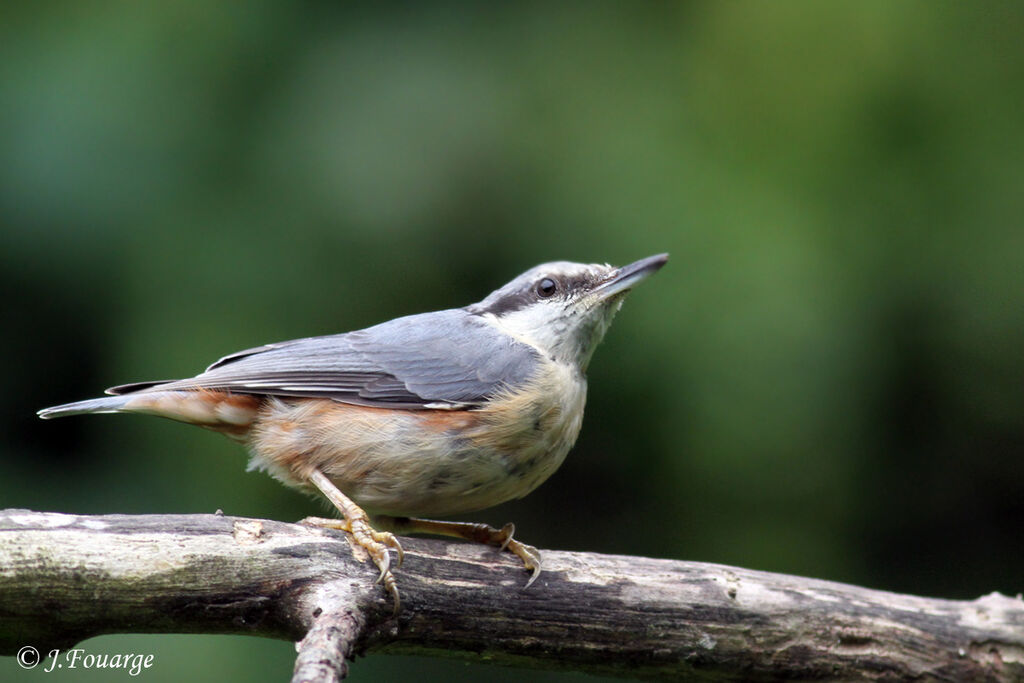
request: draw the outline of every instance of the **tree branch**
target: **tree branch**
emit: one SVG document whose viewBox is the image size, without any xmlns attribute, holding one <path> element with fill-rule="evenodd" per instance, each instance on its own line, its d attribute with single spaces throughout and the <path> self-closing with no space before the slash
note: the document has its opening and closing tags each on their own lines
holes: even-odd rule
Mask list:
<svg viewBox="0 0 1024 683">
<path fill-rule="evenodd" d="M 559 668 L 639 678 L 713 678 L 723 680 L 811 679 L 874 680 L 1021 680 L 1024 676 L 1024 602 L 995 593 L 973 601 L 952 601 L 895 594 L 829 582 L 709 564 L 543 550 L 545 570 L 531 589 L 522 590 L 528 576 L 514 558 L 477 545 L 405 538 L 406 562 L 397 573 L 403 610 L 393 619 L 392 605 L 375 581 L 377 571 L 341 533 L 280 522 L 213 515 L 86 516 L 0 510 L 0 654 L 14 654 L 23 645 L 64 649 L 90 636 L 118 632 L 171 632 L 247 634 L 301 641 L 294 680 L 335 680 L 345 675 L 347 659 L 358 653 L 390 652 L 459 657 L 533 668 Z"/>
</svg>

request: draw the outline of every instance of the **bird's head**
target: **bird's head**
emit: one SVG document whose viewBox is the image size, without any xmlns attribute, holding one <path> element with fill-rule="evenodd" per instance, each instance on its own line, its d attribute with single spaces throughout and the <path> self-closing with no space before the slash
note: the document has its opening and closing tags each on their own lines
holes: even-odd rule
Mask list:
<svg viewBox="0 0 1024 683">
<path fill-rule="evenodd" d="M 603 264 L 583 264 L 563 261 L 541 264 L 523 273 L 479 302 L 467 308 L 472 313 L 491 317 L 503 330 L 559 362 L 574 364 L 585 372 L 594 349 L 603 337 L 628 291 L 641 281 L 661 268 L 667 262 L 668 254 L 661 254 L 643 259 L 621 268 Z"/>
</svg>

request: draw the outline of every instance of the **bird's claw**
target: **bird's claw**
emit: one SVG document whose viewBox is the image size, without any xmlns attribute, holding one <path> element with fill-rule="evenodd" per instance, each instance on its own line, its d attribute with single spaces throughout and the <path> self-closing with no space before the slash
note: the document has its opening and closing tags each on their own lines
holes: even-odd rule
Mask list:
<svg viewBox="0 0 1024 683">
<path fill-rule="evenodd" d="M 500 529 L 495 536 L 494 541 L 500 542 L 499 551 L 507 550 L 520 558 L 523 562 L 525 568 L 532 573 L 525 587 L 529 588 L 540 575 L 542 566 L 540 552 L 534 547 L 514 540 L 513 535 L 515 531 L 515 524 L 510 522 Z"/>
<path fill-rule="evenodd" d="M 394 615 L 398 614 L 400 607 L 400 599 L 396 581 L 390 567 L 390 555 L 387 549 L 392 548 L 396 551 L 397 559 L 396 568 L 400 567 L 404 559 L 404 551 L 396 537 L 389 532 L 375 531 L 366 518 L 357 518 L 353 520 L 307 517 L 300 522 L 304 524 L 335 529 L 347 532 L 355 543 L 365 550 L 380 572 L 375 583 L 381 584 L 394 600 Z"/>
</svg>

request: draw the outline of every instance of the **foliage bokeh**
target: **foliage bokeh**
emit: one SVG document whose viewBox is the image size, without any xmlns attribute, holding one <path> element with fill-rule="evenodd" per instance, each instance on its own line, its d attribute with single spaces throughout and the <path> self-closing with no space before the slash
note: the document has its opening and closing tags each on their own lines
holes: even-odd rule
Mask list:
<svg viewBox="0 0 1024 683">
<path fill-rule="evenodd" d="M 579 444 L 554 478 L 526 499 L 471 516 L 495 524 L 515 519 L 521 536 L 535 545 L 721 562 L 950 598 L 1020 592 L 1024 506 L 1024 229 L 1024 7 L 1018 3 L 622 3 L 356 6 L 261 1 L 236 6 L 205 3 L 15 3 L 0 9 L 0 266 L 6 369 L 0 407 L 0 506 L 83 513 L 211 512 L 293 519 L 322 512 L 322 506 L 245 469 L 242 450 L 213 434 L 150 418 L 102 417 L 42 423 L 33 416 L 39 407 L 89 397 L 113 383 L 191 375 L 223 353 L 270 341 L 355 329 L 399 315 L 468 304 L 529 266 L 551 259 L 622 262 L 668 250 L 670 264 L 631 296 L 591 366 L 588 411 Z M 238 638 L 132 636 L 93 641 L 98 652 L 120 643 L 162 652 L 148 680 L 173 680 L 215 669 L 223 679 L 281 680 L 293 656 L 289 644 Z M 354 666 L 352 680 L 426 673 L 444 678 L 517 675 L 463 664 L 373 657 Z"/>
</svg>

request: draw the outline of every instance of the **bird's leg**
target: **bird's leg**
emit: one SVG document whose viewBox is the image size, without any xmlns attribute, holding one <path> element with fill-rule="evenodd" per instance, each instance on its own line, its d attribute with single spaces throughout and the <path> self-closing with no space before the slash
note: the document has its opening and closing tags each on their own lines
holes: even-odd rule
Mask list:
<svg viewBox="0 0 1024 683">
<path fill-rule="evenodd" d="M 480 523 L 456 522 L 404 517 L 380 516 L 374 518 L 382 525 L 397 533 L 422 533 L 460 538 L 476 542 L 492 545 L 511 552 L 518 556 L 523 562 L 526 569 L 533 572 L 525 587 L 529 587 L 536 580 L 541 571 L 541 559 L 539 551 L 532 546 L 520 542 L 513 539 L 515 527 L 512 522 L 499 529 Z"/>
<path fill-rule="evenodd" d="M 404 556 L 403 549 L 394 535 L 386 531 L 377 531 L 371 526 L 368 515 L 357 505 L 345 495 L 319 470 L 313 469 L 308 478 L 342 514 L 344 519 L 334 519 L 315 517 L 306 517 L 301 523 L 316 526 L 341 530 L 348 532 L 359 546 L 365 549 L 381 572 L 377 582 L 382 583 L 386 590 L 394 598 L 394 614 L 398 613 L 400 604 L 399 595 L 395 579 L 390 569 L 389 547 L 396 550 L 398 559 L 397 566 L 401 566 Z"/>
</svg>

